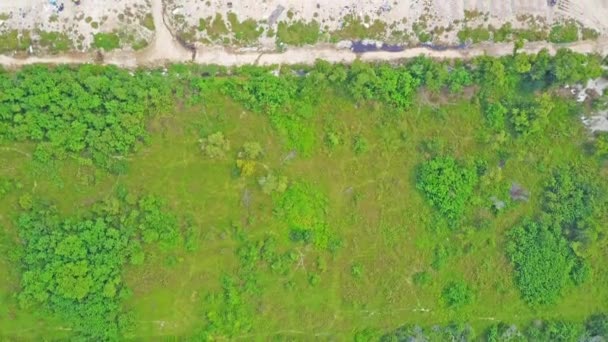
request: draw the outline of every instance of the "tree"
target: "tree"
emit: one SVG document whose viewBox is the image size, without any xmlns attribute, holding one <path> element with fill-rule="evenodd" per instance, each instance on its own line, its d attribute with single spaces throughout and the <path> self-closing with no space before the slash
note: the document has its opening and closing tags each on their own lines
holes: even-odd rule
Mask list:
<svg viewBox="0 0 608 342">
<path fill-rule="evenodd" d="M 144 257 L 140 242 L 152 232 L 164 247 L 175 247 L 179 231 L 173 216 L 163 211 L 157 198 L 149 196 L 136 200 L 127 200 L 128 195 L 124 195 L 95 204 L 92 209 L 81 217 L 62 218 L 53 206 L 35 200 L 30 209 L 20 215 L 17 222 L 20 238 L 23 243 L 21 289 L 17 299 L 22 307 L 39 307 L 47 312 L 65 319 L 71 325 L 77 337 L 88 340 L 117 340 L 129 326 L 128 314 L 122 307 L 122 301 L 130 293 L 122 277 L 122 270 L 128 259 L 134 264 L 141 264 Z"/>
</svg>

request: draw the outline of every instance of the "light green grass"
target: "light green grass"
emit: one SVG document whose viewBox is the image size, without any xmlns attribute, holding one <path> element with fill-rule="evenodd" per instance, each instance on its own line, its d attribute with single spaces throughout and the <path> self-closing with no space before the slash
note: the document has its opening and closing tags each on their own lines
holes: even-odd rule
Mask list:
<svg viewBox="0 0 608 342">
<path fill-rule="evenodd" d="M 388 330 L 408 322 L 428 326 L 456 321 L 470 323 L 478 333 L 494 321 L 524 324 L 538 318 L 561 318 L 581 321 L 588 315 L 606 307 L 608 270 L 599 268 L 606 252 L 596 251 L 594 280 L 569 291 L 558 305 L 533 309 L 523 303 L 513 281 L 512 270 L 504 254 L 504 233 L 524 216 L 537 212 L 545 171 L 534 167 L 540 159 L 548 168 L 578 157 L 586 136 L 577 118 L 560 109 L 552 114 L 550 126 L 535 145 L 512 141 L 505 146 L 512 154 L 502 171 L 498 171 L 498 158 L 482 139 L 484 128 L 480 109 L 473 99 L 452 95 L 422 93 L 411 108 L 401 113 L 376 103 L 357 104 L 331 91 L 324 95 L 315 111 L 320 114 L 309 122 L 320 142 L 328 129 L 337 133 L 342 143 L 331 149 L 319 143 L 312 156 L 283 161 L 289 152 L 264 115 L 251 113 L 218 92 L 208 92 L 204 106 L 178 107 L 148 123 L 152 141 L 129 159 L 129 173 L 117 177 L 69 161 L 52 168 L 41 169 L 19 151 L 32 152 L 27 144 L 6 145 L 0 152 L 0 175 L 19 179 L 25 186 L 0 200 L 0 225 L 6 227 L 9 235 L 14 236 L 12 221 L 20 194 L 30 192 L 56 202 L 65 214 L 81 211 L 95 200 L 106 197 L 119 182 L 136 191 L 161 195 L 175 213 L 192 216 L 201 236 L 199 252 L 190 253 L 182 251 L 169 255 L 152 250 L 144 266 L 128 268 L 124 275 L 134 295 L 126 304 L 135 311 L 136 328 L 126 337 L 136 340 L 161 340 L 190 336 L 204 326 L 204 296 L 219 290 L 221 275 L 237 273 L 238 261 L 234 252 L 244 239 L 254 240 L 269 235 L 276 237 L 282 249 L 296 249 L 303 263 L 291 267 L 287 275 L 276 275 L 260 264 L 256 270 L 262 292 L 245 304 L 254 313 L 253 330 L 240 338 L 264 341 L 276 337 L 299 340 L 351 340 L 356 329 L 370 327 Z M 518 182 L 532 193 L 530 202 L 516 203 L 495 218 L 488 210 L 488 198 L 469 208 L 463 228 L 453 232 L 434 220 L 434 212 L 415 187 L 415 168 L 427 157 L 419 145 L 431 138 L 439 138 L 456 158 L 486 157 L 490 169 L 500 173 L 504 182 Z M 289 242 L 285 225 L 273 215 L 273 199 L 260 191 L 256 178 L 265 175 L 267 169 L 313 185 L 329 198 L 328 220 L 330 228 L 344 243 L 336 254 Z M 27 340 L 62 338 L 70 332 L 61 323 L 34 316 L 32 312 L 18 310 L 12 294 L 18 289 L 18 273 L 4 260 L 0 262 L 0 301 L 8 310 L 0 311 L 0 337 Z M 265 152 L 254 176 L 240 178 L 235 172 L 236 151 L 247 141 L 259 141 Z M 447 309 L 440 299 L 445 283 L 464 279 L 475 292 L 475 301 L 458 309 Z M 221 130 L 233 149 L 222 159 L 207 159 L 200 150 L 199 139 Z M 432 269 L 433 249 L 440 244 L 448 245 L 452 253 L 445 266 L 437 270 Z M 369 142 L 365 153 L 354 153 L 351 141 L 359 135 Z M 430 283 L 419 287 L 412 282 L 414 273 L 429 271 Z M 361 277 L 352 277 L 352 267 L 356 262 L 363 270 Z M 477 218 L 488 218 L 488 228 L 474 227 Z M 311 274 L 318 274 L 320 282 L 313 288 L 308 280 Z M 244 192 L 249 191 L 252 201 L 247 207 L 242 203 Z M 319 258 L 326 264 L 325 270 L 318 267 Z M 289 280 L 296 286 L 291 290 L 285 287 Z M 234 234 L 234 225 L 242 227 L 239 234 Z"/>
</svg>

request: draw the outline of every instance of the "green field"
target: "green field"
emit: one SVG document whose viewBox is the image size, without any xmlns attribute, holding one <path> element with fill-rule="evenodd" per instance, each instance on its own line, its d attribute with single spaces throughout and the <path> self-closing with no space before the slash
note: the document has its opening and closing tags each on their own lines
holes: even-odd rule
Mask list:
<svg viewBox="0 0 608 342">
<path fill-rule="evenodd" d="M 605 136 L 590 136 L 580 121 L 580 114 L 589 110 L 593 103 L 578 104 L 563 93 L 561 86 L 600 76 L 600 58 L 560 52 L 554 59 L 544 55 L 478 59 L 466 64 L 419 59 L 396 66 L 365 64 L 282 68 L 278 78 L 262 67 L 233 70 L 175 65 L 167 72 L 143 69 L 134 73 L 109 67 L 49 68 L 38 66 L 0 74 L 0 226 L 0 275 L 0 340 L 176 340 L 401 341 L 422 333 L 412 326 L 423 327 L 430 340 L 483 340 L 575 341 L 608 333 L 608 303 L 606 161 Z M 111 247 L 125 258 L 114 268 L 116 294 L 102 294 L 118 307 L 97 314 L 87 311 L 99 291 L 91 279 L 107 279 L 97 273 L 93 242 L 78 256 L 60 250 L 54 240 L 90 236 L 86 227 L 78 234 L 77 223 L 102 218 L 129 247 Z M 78 260 L 89 264 L 86 274 L 68 275 L 54 270 Z M 132 198 L 152 195 L 162 203 L 148 212 Z M 143 247 L 144 262 L 133 262 L 132 243 Z M 530 220 L 547 229 L 534 241 Z M 42 219 L 50 206 L 56 206 L 57 218 Z M 128 220 L 126 212 L 147 212 L 138 219 Z M 117 313 L 129 316 L 128 323 L 109 317 Z M 48 279 L 38 271 L 52 269 Z"/>
</svg>

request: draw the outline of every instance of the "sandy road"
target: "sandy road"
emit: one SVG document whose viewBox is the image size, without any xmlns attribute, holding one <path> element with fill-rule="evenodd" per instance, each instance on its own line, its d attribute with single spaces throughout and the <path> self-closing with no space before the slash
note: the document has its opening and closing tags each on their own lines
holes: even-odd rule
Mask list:
<svg viewBox="0 0 608 342">
<path fill-rule="evenodd" d="M 321 45 L 298 48 L 293 48 L 281 53 L 242 52 L 244 53 L 233 52 L 221 47 L 206 47 L 198 49 L 194 61 L 191 52 L 170 39 L 170 41 L 157 42 L 148 49 L 140 53 L 122 52 L 115 52 L 105 55 L 103 64 L 114 65 L 127 68 L 133 68 L 141 66 L 154 67 L 174 63 L 214 64 L 224 66 L 238 66 L 250 64 L 261 65 L 302 64 L 312 64 L 318 59 L 334 62 L 351 63 L 358 58 L 364 61 L 393 61 L 412 58 L 422 55 L 439 59 L 469 59 L 480 55 L 499 56 L 510 55 L 513 51 L 513 44 L 482 44 L 465 49 L 434 50 L 424 47 L 411 48 L 400 52 L 390 52 L 380 51 L 357 54 L 347 49 L 339 49 L 332 45 Z M 72 54 L 60 56 L 17 58 L 6 56 L 0 56 L 0 65 L 9 68 L 18 68 L 25 65 L 36 64 L 71 64 L 94 63 L 96 53 L 86 53 L 84 54 Z M 596 41 L 583 41 L 570 44 L 532 43 L 525 46 L 521 51 L 528 53 L 536 53 L 545 47 L 552 54 L 556 52 L 558 48 L 567 48 L 580 53 L 597 53 L 604 56 L 608 54 L 608 39 L 603 39 Z"/>
<path fill-rule="evenodd" d="M 164 12 L 162 0 L 151 0 L 152 13 L 156 29 L 155 38 L 147 48 L 139 52 L 123 51 L 117 51 L 104 54 L 103 63 L 128 68 L 143 66 L 153 67 L 174 63 L 182 63 L 193 62 L 199 64 L 213 64 L 225 66 L 237 66 L 250 64 L 263 65 L 298 64 L 312 64 L 318 59 L 334 62 L 350 63 L 359 58 L 364 61 L 394 61 L 424 55 L 432 58 L 445 59 L 467 59 L 482 55 L 499 56 L 511 54 L 513 50 L 513 43 L 491 44 L 480 44 L 464 49 L 435 50 L 424 47 L 410 48 L 400 52 L 390 52 L 380 51 L 357 54 L 347 49 L 325 44 L 298 48 L 290 48 L 283 52 L 234 52 L 222 47 L 198 47 L 195 54 L 177 42 L 165 23 Z M 95 62 L 98 53 L 93 53 L 68 54 L 60 56 L 18 58 L 6 56 L 0 56 L 0 64 L 8 68 L 16 68 L 31 64 L 78 64 Z M 596 41 L 582 41 L 569 44 L 554 44 L 546 42 L 528 43 L 521 51 L 534 54 L 544 48 L 548 49 L 550 53 L 555 53 L 559 47 L 565 47 L 580 53 L 598 53 L 604 56 L 608 54 L 608 37 L 604 37 Z"/>
</svg>

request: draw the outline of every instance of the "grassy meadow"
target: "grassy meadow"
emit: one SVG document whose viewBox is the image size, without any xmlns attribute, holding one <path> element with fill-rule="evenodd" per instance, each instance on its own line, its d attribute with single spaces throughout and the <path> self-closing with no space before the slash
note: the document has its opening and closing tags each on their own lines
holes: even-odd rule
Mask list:
<svg viewBox="0 0 608 342">
<path fill-rule="evenodd" d="M 506 254 L 506 233 L 526 217 L 533 217 L 541 211 L 543 188 L 552 169 L 568 163 L 590 163 L 604 178 L 608 167 L 588 152 L 589 136 L 578 118 L 582 107 L 554 92 L 552 112 L 541 134 L 517 139 L 493 134 L 485 124 L 476 84 L 458 92 L 418 90 L 408 108 L 399 108 L 374 100 L 356 101 L 337 89 L 325 91 L 309 109 L 316 114 L 305 122 L 314 139 L 309 152 L 303 153 L 291 147 L 285 134 L 275 128 L 266 115 L 249 110 L 219 89 L 204 89 L 201 103 L 179 102 L 145 122 L 150 137 L 123 158 L 129 168 L 118 175 L 69 157 L 43 164 L 32 158 L 36 144 L 29 142 L 4 142 L 0 148 L 0 177 L 18 181 L 16 188 L 0 198 L 0 225 L 3 229 L 0 264 L 0 341 L 61 340 L 73 335 L 69 323 L 38 308 L 21 309 L 17 301 L 21 271 L 10 251 L 18 236 L 15 222 L 24 193 L 49 200 L 65 218 L 85 213 L 94 202 L 111 197 L 119 187 L 160 197 L 187 230 L 178 248 L 168 249 L 146 244 L 144 265 L 126 265 L 122 279 L 133 294 L 124 301 L 125 310 L 133 311 L 133 326 L 123 334 L 124 340 L 147 341 L 201 340 L 207 330 L 217 340 L 290 341 L 374 339 L 407 323 L 427 327 L 460 323 L 470 325 L 476 338 L 484 340 L 484 330 L 499 321 L 524 326 L 537 319 L 556 319 L 579 322 L 608 307 L 608 269 L 604 266 L 608 251 L 604 239 L 584 251 L 591 266 L 591 280 L 566 289 L 558 303 L 536 306 L 528 305 L 522 298 L 513 276 L 514 270 Z M 448 154 L 458 160 L 484 159 L 486 168 L 459 222 L 451 222 L 437 213 L 416 185 L 419 166 L 435 154 Z M 303 220 L 321 220 L 335 243 L 324 246 L 298 241 L 278 206 L 290 190 L 264 191 L 260 179 L 272 175 L 283 180 L 288 189 L 300 183 L 313 203 L 299 214 Z M 446 284 L 454 281 L 469 284 L 472 298 L 465 305 L 449 306 L 442 296 Z M 230 144 L 220 156 L 209 157 L 201 149 L 201 140 L 219 131 Z M 262 149 L 246 173 L 237 166 L 244 144 L 256 141 Z M 509 200 L 509 189 L 516 182 L 529 193 L 529 200 Z M 506 203 L 503 209 L 493 210 L 492 196 Z"/>
</svg>

